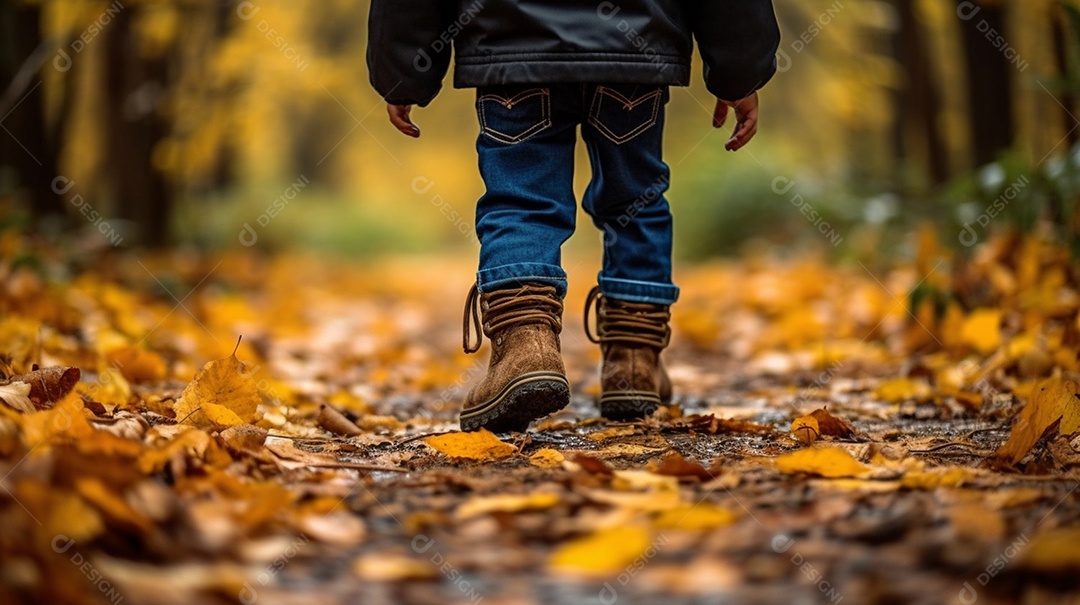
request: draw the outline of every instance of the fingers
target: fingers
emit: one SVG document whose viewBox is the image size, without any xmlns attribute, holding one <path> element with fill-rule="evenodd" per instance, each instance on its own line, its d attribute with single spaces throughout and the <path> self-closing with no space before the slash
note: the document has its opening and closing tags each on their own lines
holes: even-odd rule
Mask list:
<svg viewBox="0 0 1080 605">
<path fill-rule="evenodd" d="M 420 137 L 421 132 L 418 126 L 413 123 L 410 117 L 412 106 L 408 105 L 398 105 L 388 104 L 387 109 L 390 121 L 394 127 L 404 134 L 411 137 L 416 138 Z"/>
<path fill-rule="evenodd" d="M 721 128 L 726 121 L 728 114 L 729 106 L 727 102 L 721 100 L 717 100 L 716 106 L 713 117 L 713 128 Z"/>
<path fill-rule="evenodd" d="M 747 145 L 757 133 L 759 113 L 758 108 L 758 98 L 756 93 L 732 104 L 738 121 L 731 137 L 725 145 L 725 150 L 736 151 Z"/>
</svg>

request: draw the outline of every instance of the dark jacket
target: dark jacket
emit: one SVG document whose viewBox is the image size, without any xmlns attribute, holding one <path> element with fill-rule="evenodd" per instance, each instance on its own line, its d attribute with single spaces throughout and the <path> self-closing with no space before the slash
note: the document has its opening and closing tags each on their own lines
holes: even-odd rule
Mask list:
<svg viewBox="0 0 1080 605">
<path fill-rule="evenodd" d="M 515 83 L 623 83 L 688 85 L 693 41 L 697 41 L 705 65 L 704 76 L 709 91 L 719 98 L 731 101 L 743 98 L 763 86 L 775 72 L 779 33 L 771 0 L 371 0 L 367 59 L 373 86 L 390 104 L 426 106 L 438 93 L 451 60 L 451 45 L 456 56 L 454 87 L 462 88 Z"/>
</svg>

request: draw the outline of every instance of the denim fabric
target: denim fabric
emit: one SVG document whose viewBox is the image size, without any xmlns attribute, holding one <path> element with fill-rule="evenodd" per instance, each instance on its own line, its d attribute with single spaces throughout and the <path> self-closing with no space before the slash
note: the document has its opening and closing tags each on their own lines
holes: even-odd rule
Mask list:
<svg viewBox="0 0 1080 605">
<path fill-rule="evenodd" d="M 482 293 L 527 282 L 554 285 L 561 296 L 566 294 L 566 275 L 561 266 L 561 245 L 575 232 L 576 201 L 573 189 L 574 152 L 578 125 L 590 159 L 593 175 L 581 204 L 604 235 L 604 259 L 598 282 L 605 296 L 630 301 L 671 305 L 679 295 L 671 277 L 672 219 L 664 194 L 669 184 L 669 168 L 662 160 L 663 111 L 668 99 L 667 86 L 623 84 L 596 85 L 564 84 L 543 86 L 532 84 L 478 88 L 477 109 L 481 130 L 477 145 L 480 169 L 487 190 L 477 204 L 476 231 L 481 243 L 478 283 Z"/>
</svg>

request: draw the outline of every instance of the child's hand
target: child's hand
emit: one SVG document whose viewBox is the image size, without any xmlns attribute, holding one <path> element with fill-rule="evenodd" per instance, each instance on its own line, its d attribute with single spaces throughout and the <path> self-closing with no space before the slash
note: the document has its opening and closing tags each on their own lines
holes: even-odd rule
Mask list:
<svg viewBox="0 0 1080 605">
<path fill-rule="evenodd" d="M 414 124 L 410 119 L 411 105 L 401 105 L 387 104 L 387 109 L 390 121 L 399 131 L 408 136 L 415 138 L 419 138 L 421 134 L 419 127 Z"/>
<path fill-rule="evenodd" d="M 747 145 L 757 132 L 758 116 L 758 95 L 756 92 L 738 101 L 731 102 L 718 99 L 714 114 L 713 125 L 716 129 L 722 127 L 727 119 L 729 107 L 734 108 L 737 123 L 731 138 L 727 142 L 724 148 L 730 151 L 736 151 Z"/>
</svg>

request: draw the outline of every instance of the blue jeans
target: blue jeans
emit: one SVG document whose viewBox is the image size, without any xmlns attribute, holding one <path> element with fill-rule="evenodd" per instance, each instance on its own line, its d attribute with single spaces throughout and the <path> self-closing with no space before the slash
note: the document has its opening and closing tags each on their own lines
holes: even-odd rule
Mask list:
<svg viewBox="0 0 1080 605">
<path fill-rule="evenodd" d="M 479 88 L 476 102 L 481 131 L 477 144 L 480 170 L 487 189 L 477 204 L 476 229 L 481 245 L 477 282 L 481 293 L 530 282 L 554 285 L 561 297 L 566 292 L 566 274 L 561 265 L 561 245 L 574 233 L 577 207 L 573 187 L 574 153 L 578 124 L 591 161 L 592 177 L 581 204 L 604 236 L 604 258 L 598 281 L 603 294 L 614 299 L 669 305 L 676 301 L 679 292 L 671 277 L 672 217 L 664 194 L 669 184 L 669 168 L 661 159 L 664 110 L 669 94 L 666 86 L 625 84 L 595 85 L 571 84 L 543 85 L 529 84 Z"/>
</svg>

